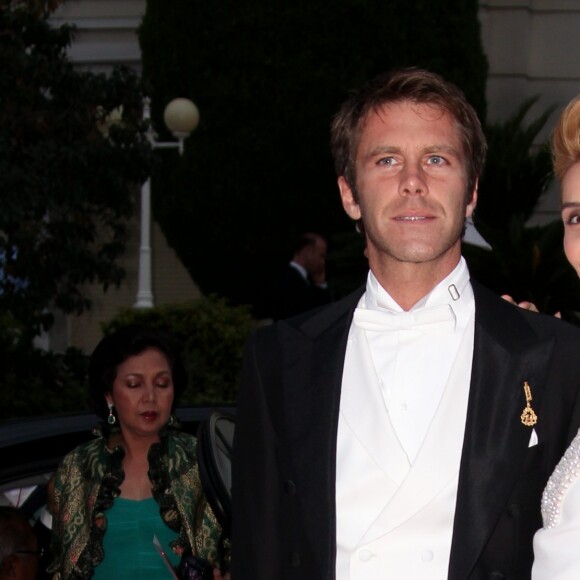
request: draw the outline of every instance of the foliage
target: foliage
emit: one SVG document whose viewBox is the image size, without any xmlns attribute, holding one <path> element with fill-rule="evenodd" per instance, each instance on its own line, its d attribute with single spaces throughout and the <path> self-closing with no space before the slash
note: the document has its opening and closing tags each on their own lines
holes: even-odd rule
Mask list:
<svg viewBox="0 0 580 580">
<path fill-rule="evenodd" d="M 53 28 L 48 24 L 49 11 L 56 3 L 0 1 L 0 190 L 3 194 L 0 220 L 0 309 L 11 312 L 29 338 L 51 323 L 50 308 L 55 307 L 67 312 L 80 312 L 90 304 L 80 289 L 84 283 L 97 282 L 106 287 L 120 282 L 124 273 L 115 261 L 125 246 L 127 218 L 135 212 L 133 191 L 148 175 L 151 150 L 140 125 L 140 80 L 127 69 L 118 68 L 109 76 L 76 71 L 65 56 L 74 31 L 68 26 Z M 123 104 L 122 120 L 110 127 L 110 112 Z"/>
<path fill-rule="evenodd" d="M 532 215 L 549 182 L 551 171 L 551 159 L 548 146 L 544 144 L 539 147 L 534 145 L 540 133 L 555 108 L 548 108 L 535 119 L 528 122 L 527 118 L 538 97 L 531 97 L 523 102 L 512 116 L 504 122 L 488 124 L 485 129 L 489 147 L 486 169 L 480 183 L 477 210 L 477 218 L 491 228 L 500 231 L 508 227 L 511 216 L 518 215 L 524 224 Z"/>
<path fill-rule="evenodd" d="M 171 333 L 183 348 L 182 355 L 189 378 L 188 387 L 181 400 L 180 404 L 217 404 L 235 401 L 244 345 L 249 333 L 257 325 L 246 306 L 230 306 L 224 299 L 209 295 L 188 303 L 162 306 L 150 309 L 125 309 L 103 328 L 105 335 L 131 323 L 139 323 L 163 329 Z"/>
<path fill-rule="evenodd" d="M 282 5 L 265 0 L 206 2 L 148 0 L 147 12 L 140 30 L 144 72 L 152 99 L 154 121 L 163 138 L 161 112 L 168 101 L 177 96 L 187 96 L 198 104 L 202 121 L 187 143 L 184 161 L 159 151 L 159 171 L 153 183 L 153 211 L 167 238 L 204 292 L 214 292 L 238 302 L 254 302 L 258 291 L 266 287 L 274 269 L 287 258 L 282 249 L 300 231 L 319 231 L 338 243 L 330 249 L 342 254 L 344 234 L 353 230 L 340 205 L 328 144 L 328 128 L 332 116 L 349 91 L 375 74 L 395 66 L 421 65 L 436 71 L 460 85 L 484 117 L 487 64 L 482 51 L 476 0 L 415 1 L 341 0 L 328 3 L 299 0 Z M 339 264 L 340 289 L 346 291 L 359 281 L 359 276 Z"/>
<path fill-rule="evenodd" d="M 0 385 L 0 420 L 13 418 L 71 411 L 88 410 L 86 381 L 87 357 L 78 350 L 70 348 L 62 355 L 31 348 L 29 341 L 21 338 L 26 334 L 11 314 L 5 312 L 0 315 Z"/>
<path fill-rule="evenodd" d="M 170 305 L 149 309 L 125 309 L 103 327 L 105 335 L 125 325 L 137 322 L 164 329 L 171 333 L 182 346 L 182 355 L 189 378 L 189 385 L 181 400 L 180 404 L 221 404 L 235 401 L 244 343 L 256 323 L 245 306 L 229 306 L 224 299 L 210 296 L 186 304 Z M 92 410 L 88 401 L 87 380 L 88 357 L 77 349 L 70 348 L 63 354 L 47 352 L 30 347 L 21 326 L 10 313 L 1 313 L 0 319 L 0 419 Z"/>
<path fill-rule="evenodd" d="M 523 103 L 512 117 L 503 123 L 496 123 L 485 127 L 490 149 L 486 170 L 480 184 L 478 203 L 474 220 L 476 227 L 483 237 L 492 247 L 491 251 L 465 244 L 463 250 L 473 276 L 492 290 L 500 294 L 508 294 L 518 301 L 530 300 L 542 311 L 550 313 L 561 311 L 572 320 L 580 302 L 580 282 L 565 257 L 562 244 L 563 226 L 560 220 L 541 226 L 526 226 L 549 182 L 551 174 L 551 161 L 547 143 L 535 148 L 534 143 L 553 110 L 548 108 L 538 118 L 526 123 L 526 118 L 537 98 L 532 98 Z"/>
</svg>

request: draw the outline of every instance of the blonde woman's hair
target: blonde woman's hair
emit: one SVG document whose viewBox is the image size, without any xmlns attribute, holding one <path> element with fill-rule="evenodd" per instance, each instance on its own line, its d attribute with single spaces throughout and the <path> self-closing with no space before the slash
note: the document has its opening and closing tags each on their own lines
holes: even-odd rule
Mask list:
<svg viewBox="0 0 580 580">
<path fill-rule="evenodd" d="M 570 167 L 580 160 L 580 94 L 569 103 L 561 115 L 556 127 L 553 132 L 551 142 L 553 166 L 556 177 L 561 181 Z"/>
</svg>

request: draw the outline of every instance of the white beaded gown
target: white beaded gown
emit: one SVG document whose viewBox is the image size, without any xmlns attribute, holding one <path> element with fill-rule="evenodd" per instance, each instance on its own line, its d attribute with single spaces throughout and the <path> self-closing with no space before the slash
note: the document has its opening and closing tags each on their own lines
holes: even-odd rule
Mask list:
<svg viewBox="0 0 580 580">
<path fill-rule="evenodd" d="M 538 531 L 534 538 L 534 553 L 535 557 L 532 573 L 532 580 L 580 580 L 580 430 L 552 474 L 543 493 L 542 506 L 543 528 Z"/>
</svg>

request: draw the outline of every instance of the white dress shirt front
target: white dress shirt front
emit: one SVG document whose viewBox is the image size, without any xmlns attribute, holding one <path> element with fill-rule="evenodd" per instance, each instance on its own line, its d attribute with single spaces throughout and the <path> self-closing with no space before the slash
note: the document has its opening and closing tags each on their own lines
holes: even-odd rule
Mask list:
<svg viewBox="0 0 580 580">
<path fill-rule="evenodd" d="M 407 580 L 446 578 L 450 549 L 462 442 L 465 425 L 473 349 L 475 303 L 465 262 L 461 259 L 454 271 L 408 312 L 404 312 L 369 273 L 366 292 L 360 300 L 349 334 L 343 374 L 337 443 L 336 505 L 337 525 L 337 580 L 365 580 L 370 577 L 403 577 Z M 414 326 L 419 314 L 436 310 L 448 310 L 453 324 L 429 325 L 427 330 Z M 395 328 L 379 329 L 384 318 L 395 321 Z M 380 311 L 376 329 L 368 310 Z"/>
</svg>

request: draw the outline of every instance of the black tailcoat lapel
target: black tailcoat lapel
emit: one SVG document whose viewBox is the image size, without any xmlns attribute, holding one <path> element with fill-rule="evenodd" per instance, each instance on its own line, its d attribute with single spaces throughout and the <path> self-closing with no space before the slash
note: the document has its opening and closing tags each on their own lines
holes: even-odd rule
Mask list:
<svg viewBox="0 0 580 580">
<path fill-rule="evenodd" d="M 472 573 L 501 518 L 506 512 L 516 519 L 520 505 L 510 502 L 526 464 L 534 453 L 542 451 L 544 437 L 548 435 L 548 418 L 542 414 L 542 403 L 555 344 L 555 334 L 549 332 L 540 337 L 522 313 L 473 282 L 476 301 L 476 320 L 472 375 L 460 474 L 449 575 L 450 580 L 490 577 Z M 527 404 L 523 386 L 525 381 L 530 385 L 533 399 L 531 403 L 539 418 L 535 427 L 540 445 L 529 449 L 532 428 L 522 424 L 521 415 Z M 530 478 L 530 494 L 534 495 L 535 527 L 541 525 L 539 518 L 539 497 L 554 462 L 544 465 L 546 475 L 538 478 L 536 489 Z M 504 569 L 513 567 L 514 546 L 497 546 L 506 553 L 506 561 L 495 560 Z M 530 540 L 520 548 L 528 553 L 529 567 L 532 556 Z M 561 449 L 565 448 L 565 441 L 560 441 Z M 503 538 L 511 543 L 514 537 Z M 526 530 L 531 537 L 534 530 Z"/>
<path fill-rule="evenodd" d="M 283 402 L 286 413 L 287 437 L 293 460 L 292 469 L 299 479 L 296 483 L 299 488 L 309 490 L 301 499 L 302 516 L 304 523 L 304 531 L 312 545 L 319 547 L 314 551 L 319 559 L 320 579 L 334 578 L 336 545 L 335 508 L 336 445 L 342 375 L 348 334 L 354 310 L 362 293 L 362 289 L 302 322 L 295 320 L 280 324 L 281 339 L 286 345 L 283 376 L 284 386 L 282 390 L 288 398 Z"/>
</svg>

